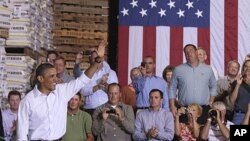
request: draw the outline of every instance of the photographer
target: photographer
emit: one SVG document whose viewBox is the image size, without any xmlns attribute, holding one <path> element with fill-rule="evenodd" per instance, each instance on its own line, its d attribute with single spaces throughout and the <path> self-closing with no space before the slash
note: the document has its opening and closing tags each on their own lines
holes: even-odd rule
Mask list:
<svg viewBox="0 0 250 141">
<path fill-rule="evenodd" d="M 209 116 L 205 125 L 202 130 L 200 135 L 202 140 L 215 141 L 224 141 L 229 140 L 230 136 L 230 125 L 234 124 L 225 118 L 226 112 L 226 107 L 224 103 L 220 101 L 217 101 L 213 103 L 212 108 L 209 112 Z"/>
<path fill-rule="evenodd" d="M 108 85 L 107 93 L 108 97 L 108 102 L 100 106 L 94 111 L 93 118 L 93 134 L 97 137 L 97 141 L 131 141 L 131 136 L 134 131 L 134 114 L 132 106 L 127 105 L 121 102 L 120 103 L 121 93 L 121 88 L 119 84 L 117 83 L 112 83 Z"/>
<path fill-rule="evenodd" d="M 201 106 L 195 103 L 190 103 L 187 108 L 185 107 L 181 107 L 177 110 L 177 114 L 175 116 L 175 133 L 179 141 L 191 140 L 195 140 L 199 137 L 200 133 L 200 130 L 201 124 L 197 123 L 197 119 L 202 115 L 202 110 L 203 110 Z M 184 122 L 180 120 L 180 116 L 183 116 L 181 115 L 187 116 L 187 122 L 184 123 Z"/>
</svg>

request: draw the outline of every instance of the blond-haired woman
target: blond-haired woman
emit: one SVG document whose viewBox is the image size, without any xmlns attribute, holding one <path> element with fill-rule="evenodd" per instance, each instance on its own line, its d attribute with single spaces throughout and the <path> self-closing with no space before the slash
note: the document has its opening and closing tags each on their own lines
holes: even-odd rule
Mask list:
<svg viewBox="0 0 250 141">
<path fill-rule="evenodd" d="M 175 133 L 179 140 L 180 141 L 195 141 L 198 139 L 200 132 L 200 128 L 201 126 L 198 122 L 197 124 L 197 119 L 201 116 L 202 112 L 202 107 L 199 105 L 195 103 L 191 103 L 193 104 L 189 104 L 188 107 L 182 107 L 177 110 L 177 113 L 175 117 Z M 186 114 L 188 121 L 184 123 L 180 122 L 179 118 L 182 114 Z"/>
</svg>

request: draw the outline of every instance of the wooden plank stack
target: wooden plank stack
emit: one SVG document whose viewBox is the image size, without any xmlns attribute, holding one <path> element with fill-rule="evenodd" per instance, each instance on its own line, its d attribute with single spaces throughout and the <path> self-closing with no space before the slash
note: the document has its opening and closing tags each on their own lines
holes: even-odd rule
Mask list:
<svg viewBox="0 0 250 141">
<path fill-rule="evenodd" d="M 54 19 L 53 40 L 54 45 L 57 51 L 63 53 L 62 56 L 68 61 L 67 64 L 68 68 L 72 68 L 75 58 L 75 54 L 81 51 L 86 51 L 93 50 L 99 44 L 102 39 L 107 39 L 108 35 L 108 10 L 109 0 L 54 0 L 54 16 L 53 14 Z M 88 66 L 87 64 L 88 56 L 83 57 L 86 58 L 84 63 L 82 65 L 82 70 Z"/>
</svg>

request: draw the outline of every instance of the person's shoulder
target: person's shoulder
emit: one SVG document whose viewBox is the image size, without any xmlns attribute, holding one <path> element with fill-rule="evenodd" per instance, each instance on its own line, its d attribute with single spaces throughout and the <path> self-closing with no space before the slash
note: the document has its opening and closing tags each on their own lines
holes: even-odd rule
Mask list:
<svg viewBox="0 0 250 141">
<path fill-rule="evenodd" d="M 228 82 L 227 77 L 225 76 L 221 77 L 217 80 L 218 83 L 227 82 Z"/>
<path fill-rule="evenodd" d="M 85 111 L 81 110 L 79 110 L 79 114 L 80 113 L 82 117 L 90 119 L 88 118 L 91 118 L 91 115 Z"/>
<path fill-rule="evenodd" d="M 162 77 L 155 75 L 156 78 L 165 82 L 165 81 Z"/>
<path fill-rule="evenodd" d="M 177 65 L 174 70 L 176 72 L 181 71 L 186 68 L 190 66 L 186 63 L 182 63 L 184 64 Z"/>
<path fill-rule="evenodd" d="M 97 110 L 103 111 L 101 110 L 107 107 L 107 103 L 105 103 L 101 105 L 95 108 L 97 109 L 94 111 L 99 111 Z"/>
<path fill-rule="evenodd" d="M 203 68 L 209 69 L 209 70 L 213 71 L 212 67 L 210 67 L 212 66 L 204 63 L 200 63 L 199 66 Z"/>
<path fill-rule="evenodd" d="M 172 114 L 172 113 L 169 109 L 161 108 L 161 111 L 167 114 Z"/>
<path fill-rule="evenodd" d="M 161 108 L 161 113 L 163 113 L 163 115 L 169 116 L 173 116 L 172 112 L 168 109 Z"/>
<path fill-rule="evenodd" d="M 22 99 L 22 100 L 32 98 L 30 97 L 34 97 L 34 90 L 32 90 L 25 95 L 24 96 Z"/>
<path fill-rule="evenodd" d="M 121 107 L 124 108 L 128 109 L 129 108 L 133 109 L 131 105 L 126 104 L 122 102 L 119 102 L 119 106 L 123 106 Z"/>
<path fill-rule="evenodd" d="M 150 114 L 149 109 L 144 109 L 138 112 L 136 117 L 141 118 L 145 118 Z"/>
<path fill-rule="evenodd" d="M 2 116 L 4 116 L 8 114 L 9 112 L 10 114 L 10 109 L 8 108 L 9 109 L 2 110 Z"/>
<path fill-rule="evenodd" d="M 116 71 L 115 71 L 111 69 L 110 72 L 110 73 L 115 74 L 116 74 Z"/>
<path fill-rule="evenodd" d="M 69 79 L 71 80 L 75 80 L 75 77 L 72 76 L 68 74 Z"/>
</svg>

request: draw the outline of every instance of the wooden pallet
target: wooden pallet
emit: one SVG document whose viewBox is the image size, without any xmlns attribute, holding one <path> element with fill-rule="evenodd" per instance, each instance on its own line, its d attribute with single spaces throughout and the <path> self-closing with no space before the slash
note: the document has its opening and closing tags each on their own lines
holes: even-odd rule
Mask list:
<svg viewBox="0 0 250 141">
<path fill-rule="evenodd" d="M 57 12 L 61 12 L 76 13 L 92 14 L 95 15 L 95 14 L 98 15 L 108 15 L 108 9 L 106 8 L 90 7 L 83 7 L 79 5 L 71 5 L 59 4 L 55 4 L 54 7 L 54 11 Z"/>
<path fill-rule="evenodd" d="M 54 0 L 53 10 L 54 9 L 53 15 L 54 19 L 53 41 L 54 47 L 55 45 L 57 51 L 66 52 L 78 53 L 80 51 L 93 49 L 97 47 L 101 39 L 107 39 L 108 33 L 108 26 L 109 16 L 108 18 L 109 10 L 109 0 Z"/>
<path fill-rule="evenodd" d="M 63 52 L 65 53 L 60 53 L 60 57 L 61 56 L 66 60 L 71 61 L 75 61 L 76 55 L 75 53 L 67 53 Z M 89 56 L 88 55 L 84 55 L 83 57 L 83 61 L 86 62 L 88 61 Z"/>
<path fill-rule="evenodd" d="M 89 47 L 84 45 L 79 46 L 73 45 L 55 45 L 56 50 L 59 52 L 67 52 L 78 53 L 78 52 L 87 50 Z"/>
<path fill-rule="evenodd" d="M 83 45 L 79 46 L 71 45 L 55 45 L 56 51 L 61 52 L 75 53 L 79 53 L 80 51 L 84 51 L 84 52 L 88 51 L 92 51 L 96 49 L 96 47 L 91 47 Z M 108 51 L 108 48 L 106 48 L 105 53 L 106 55 Z"/>
<path fill-rule="evenodd" d="M 54 16 L 54 20 L 57 21 L 68 21 L 83 22 L 96 23 L 100 23 L 107 24 L 108 22 L 108 18 L 107 16 L 95 15 L 87 15 L 81 14 L 71 13 L 67 13 L 55 12 L 53 16 Z"/>
<path fill-rule="evenodd" d="M 74 5 L 89 6 L 96 6 L 94 7 L 98 6 L 103 7 L 108 7 L 108 0 L 105 1 L 101 0 L 69 0 L 71 1 L 67 0 L 54 0 L 54 3 L 57 4 L 70 4 Z"/>
<path fill-rule="evenodd" d="M 6 29 L 0 28 L 0 37 L 3 38 L 8 38 L 9 34 L 9 29 Z"/>
<path fill-rule="evenodd" d="M 54 36 L 55 37 L 73 37 L 77 38 L 90 39 L 107 39 L 107 32 L 93 32 L 83 31 L 67 30 L 53 30 Z"/>
<path fill-rule="evenodd" d="M 80 30 L 98 31 L 108 31 L 108 29 L 107 25 L 100 24 L 96 23 L 92 24 L 88 23 L 81 23 L 83 22 L 79 23 L 75 22 L 61 21 L 55 21 L 54 25 L 54 29 L 65 29 Z"/>
<path fill-rule="evenodd" d="M 99 44 L 101 40 L 100 39 L 98 40 L 92 40 L 84 39 L 74 38 L 58 37 L 54 37 L 53 41 L 54 45 L 83 45 L 83 44 L 87 46 L 93 46 L 95 47 L 99 45 L 97 44 Z"/>
</svg>

